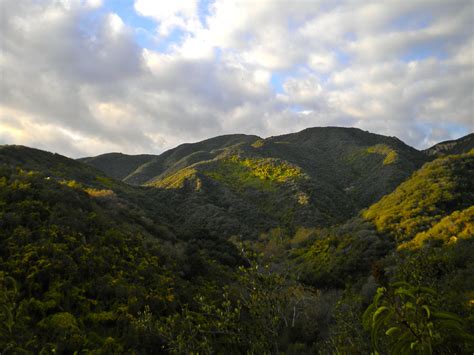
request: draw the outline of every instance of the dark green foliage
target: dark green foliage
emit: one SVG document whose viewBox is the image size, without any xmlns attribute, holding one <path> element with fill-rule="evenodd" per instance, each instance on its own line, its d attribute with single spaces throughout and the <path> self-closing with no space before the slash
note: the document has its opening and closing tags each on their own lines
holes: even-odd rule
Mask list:
<svg viewBox="0 0 474 355">
<path fill-rule="evenodd" d="M 216 352 L 237 353 L 246 348 L 242 338 L 245 337 L 244 330 L 241 324 L 240 319 L 242 307 L 239 303 L 234 304 L 229 298 L 227 293 L 224 292 L 222 302 L 217 302 L 207 299 L 202 296 L 198 296 L 193 300 L 196 305 L 196 310 L 192 310 L 185 306 L 180 313 L 177 313 L 155 324 L 156 332 L 165 338 L 167 342 L 166 350 L 172 353 L 180 354 L 187 353 L 211 353 Z"/>
<path fill-rule="evenodd" d="M 172 265 L 166 258 L 158 244 L 146 242 L 142 235 L 129 232 L 134 229 L 113 221 L 100 203 L 80 189 L 70 187 L 36 173 L 12 170 L 9 175 L 2 174 L 0 190 L 0 267 L 2 274 L 2 305 L 0 317 L 5 319 L 5 329 L 1 328 L 0 349 L 22 348 L 36 353 L 45 348 L 68 353 L 78 349 L 99 349 L 117 340 L 124 346 L 133 346 L 133 340 L 128 339 L 127 329 L 130 325 L 129 318 L 139 310 L 145 302 L 158 314 L 170 312 L 174 298 L 174 277 L 165 265 Z"/>
<path fill-rule="evenodd" d="M 81 183 L 85 183 L 91 186 L 104 186 L 104 183 L 118 186 L 126 186 L 108 178 L 101 172 L 92 167 L 60 155 L 22 146 L 10 145 L 0 146 L 0 164 L 4 166 L 19 167 L 26 170 L 35 171 L 40 171 L 47 177 L 61 178 L 69 180 L 75 180 Z"/>
<path fill-rule="evenodd" d="M 304 282 L 322 288 L 329 288 L 333 287 L 342 288 L 349 282 L 356 280 L 370 272 L 372 264 L 393 250 L 394 244 L 388 239 L 380 237 L 371 225 L 358 218 L 356 218 L 341 226 L 315 232 L 314 236 L 308 240 L 303 247 L 297 248 L 292 252 L 292 256 Z"/>
</svg>

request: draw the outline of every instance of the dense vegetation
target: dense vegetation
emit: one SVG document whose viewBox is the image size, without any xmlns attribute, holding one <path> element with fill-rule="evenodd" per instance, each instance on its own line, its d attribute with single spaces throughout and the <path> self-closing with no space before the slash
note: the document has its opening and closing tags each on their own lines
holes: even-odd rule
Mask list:
<svg viewBox="0 0 474 355">
<path fill-rule="evenodd" d="M 328 353 L 421 353 L 456 354 L 473 352 L 474 258 L 474 151 L 432 160 L 431 156 L 415 151 L 397 140 L 350 129 L 313 130 L 262 140 L 252 136 L 227 136 L 177 148 L 160 156 L 140 156 L 136 158 L 114 154 L 91 161 L 109 160 L 104 173 L 88 165 L 64 157 L 24 147 L 0 146 L 0 353 L 285 353 L 289 354 Z M 140 176 L 145 171 L 144 186 L 129 185 L 113 177 Z M 429 162 L 416 171 L 422 162 Z"/>
<path fill-rule="evenodd" d="M 454 218 L 458 220 L 463 216 L 468 219 L 470 215 L 467 210 L 474 205 L 474 150 L 470 153 L 442 158 L 425 165 L 423 169 L 419 170 L 407 181 L 403 183 L 392 193 L 386 196 L 363 213 L 364 217 L 373 221 L 378 230 L 393 236 L 399 243 L 416 238 L 418 233 L 426 231 L 431 228 L 443 228 L 437 223 L 446 224 Z M 457 213 L 451 219 L 440 220 L 445 217 L 452 213 Z"/>
</svg>

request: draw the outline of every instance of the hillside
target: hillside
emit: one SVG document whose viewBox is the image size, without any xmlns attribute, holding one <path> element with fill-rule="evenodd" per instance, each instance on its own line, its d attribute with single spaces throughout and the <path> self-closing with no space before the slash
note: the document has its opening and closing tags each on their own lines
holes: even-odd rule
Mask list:
<svg viewBox="0 0 474 355">
<path fill-rule="evenodd" d="M 295 249 L 293 254 L 303 273 L 302 277 L 313 283 L 320 285 L 328 282 L 332 284 L 369 270 L 371 263 L 385 255 L 395 248 L 402 250 L 418 250 L 428 247 L 453 247 L 458 241 L 472 239 L 474 233 L 474 152 L 442 158 L 426 164 L 392 192 L 360 213 L 360 215 L 342 224 L 324 229 L 307 230 L 304 247 Z M 308 244 L 311 238 L 316 239 Z"/>
<path fill-rule="evenodd" d="M 353 201 L 356 210 L 369 205 L 393 189 L 426 161 L 420 152 L 408 146 L 396 138 L 374 134 L 354 128 L 324 127 L 326 128 L 310 128 L 297 133 L 274 137 L 262 141 L 257 154 L 266 157 L 278 157 L 298 166 L 309 175 L 317 186 L 325 187 L 331 184 L 336 191 L 344 193 L 344 200 Z"/>
<path fill-rule="evenodd" d="M 166 247 L 165 240 L 170 237 L 161 230 L 142 220 L 142 216 L 128 206 L 120 203 L 110 190 L 91 190 L 71 181 L 61 181 L 37 172 L 23 170 L 19 171 L 2 165 L 0 171 L 0 346 L 2 353 L 72 353 L 79 348 L 114 353 L 130 347 L 147 352 L 151 350 L 141 343 L 133 325 L 137 313 L 146 301 L 154 312 L 172 311 L 176 300 L 175 284 L 179 278 L 173 268 L 175 262 Z M 161 346 L 162 340 L 157 339 L 154 345 Z"/>
<path fill-rule="evenodd" d="M 427 164 L 413 175 L 410 179 L 403 183 L 392 193 L 384 197 L 378 202 L 373 205 L 363 213 L 364 218 L 372 221 L 379 231 L 389 235 L 396 239 L 399 244 L 417 238 L 418 234 L 433 228 L 445 218 L 453 214 L 466 214 L 466 218 L 473 213 L 467 213 L 474 204 L 474 152 L 464 154 L 440 158 Z"/>
<path fill-rule="evenodd" d="M 20 167 L 24 169 L 41 171 L 57 178 L 63 178 L 74 179 L 84 183 L 93 184 L 100 184 L 100 180 L 113 182 L 102 171 L 94 168 L 58 154 L 18 145 L 5 145 L 0 147 L 0 164 Z"/>
<path fill-rule="evenodd" d="M 78 161 L 83 162 L 107 173 L 107 175 L 116 179 L 121 180 L 125 179 L 130 174 L 157 156 L 144 154 L 142 155 L 128 155 L 120 153 L 108 153 L 94 157 L 84 158 L 78 159 Z"/>
<path fill-rule="evenodd" d="M 221 160 L 233 155 L 237 155 L 248 158 L 262 158 L 277 159 L 288 162 L 304 170 L 317 186 L 324 189 L 329 183 L 334 189 L 334 194 L 343 194 L 354 200 L 358 208 L 366 206 L 390 191 L 427 160 L 424 155 L 395 138 L 378 135 L 352 128 L 325 127 L 327 128 L 313 128 L 297 133 L 263 139 L 255 136 L 235 135 L 222 136 L 192 144 L 185 144 L 154 157 L 149 155 L 129 156 L 114 153 L 92 158 L 84 158 L 80 160 L 100 169 L 110 176 L 123 179 L 126 183 L 143 184 L 161 180 L 195 164 L 206 163 L 212 160 Z M 124 170 L 118 173 L 117 166 Z M 136 167 L 141 161 L 146 161 L 141 165 Z"/>
<path fill-rule="evenodd" d="M 138 224 L 150 230 L 152 234 L 156 232 L 156 228 L 161 229 L 165 226 L 168 234 L 173 235 L 173 227 L 175 216 L 175 210 L 167 208 L 166 200 L 172 199 L 173 191 L 153 190 L 154 194 L 152 200 L 148 195 L 148 189 L 144 187 L 132 186 L 107 176 L 101 171 L 87 164 L 56 154 L 22 146 L 6 145 L 0 147 L 0 167 L 7 167 L 20 172 L 39 174 L 46 180 L 80 190 L 92 197 L 96 197 L 104 204 L 109 206 L 105 209 L 111 218 L 123 218 L 127 219 L 134 215 L 132 225 Z"/>
<path fill-rule="evenodd" d="M 426 156 L 396 139 L 372 134 L 355 129 L 333 128 L 314 128 L 294 134 L 257 140 L 253 143 L 240 143 L 221 150 L 215 158 L 197 162 L 193 159 L 198 153 L 194 153 L 182 161 L 182 169 L 176 170 L 176 166 L 165 171 L 161 175 L 150 180 L 146 185 L 162 188 L 186 191 L 183 206 L 187 220 L 182 222 L 208 226 L 209 230 L 226 235 L 250 233 L 249 237 L 254 238 L 256 232 L 239 230 L 240 220 L 247 220 L 246 226 L 257 226 L 257 230 L 262 231 L 279 226 L 292 230 L 299 226 L 325 226 L 345 220 L 393 189 L 404 180 L 425 161 Z M 221 226 L 213 226 L 217 221 L 221 221 Z"/>
<path fill-rule="evenodd" d="M 196 143 L 190 144 L 183 144 L 162 154 L 152 161 L 136 170 L 125 179 L 126 182 L 136 184 L 142 184 L 158 178 L 167 176 L 196 163 L 213 159 L 222 154 L 224 151 L 233 149 L 241 145 L 254 142 L 258 137 L 254 136 L 240 135 L 227 135 L 213 138 Z"/>
<path fill-rule="evenodd" d="M 235 135 L 217 137 L 198 143 L 182 145 L 151 159 L 124 178 L 125 182 L 176 190 L 183 199 L 180 207 L 188 218 L 182 223 L 190 225 L 202 225 L 217 234 L 231 235 L 238 234 L 254 236 L 260 232 L 280 225 L 290 229 L 296 226 L 330 225 L 356 215 L 360 209 L 368 206 L 385 194 L 391 191 L 427 160 L 426 156 L 395 138 L 386 137 L 351 128 L 326 127 L 308 129 L 298 133 L 264 139 L 255 136 Z M 114 167 L 124 156 L 100 156 L 95 162 L 103 161 L 101 166 L 93 164 L 111 176 L 117 176 Z M 240 228 L 239 220 L 248 220 L 247 228 Z M 129 162 L 137 162 L 139 157 L 127 157 Z M 84 162 L 91 163 L 95 158 L 87 158 Z"/>
<path fill-rule="evenodd" d="M 453 140 L 441 142 L 423 151 L 426 154 L 433 157 L 439 157 L 452 154 L 459 154 L 466 153 L 473 149 L 474 149 L 474 133 L 472 133 L 467 135 L 456 140 Z"/>
<path fill-rule="evenodd" d="M 338 343 L 337 350 L 343 353 L 368 353 L 372 349 L 367 345 L 369 338 L 363 331 L 371 330 L 372 348 L 376 348 L 380 353 L 389 353 L 401 347 L 400 353 L 415 353 L 411 349 L 417 346 L 428 353 L 467 353 L 474 348 L 474 323 L 471 318 L 474 293 L 474 152 L 464 154 L 447 156 L 426 164 L 392 192 L 354 218 L 342 224 L 325 228 L 303 229 L 270 250 L 286 250 L 286 255 L 302 283 L 324 289 L 345 288 L 345 294 L 334 308 L 335 322 L 330 329 L 331 341 Z M 379 323 L 371 322 L 378 317 L 375 310 L 388 311 Z M 416 322 L 418 330 L 412 334 L 407 321 Z M 423 307 L 431 310 L 434 315 L 420 316 L 420 312 Z M 367 296 L 375 294 L 373 304 L 366 309 L 368 302 Z M 271 240 L 263 250 L 270 249 Z M 334 348 L 330 347 L 321 352 L 329 352 Z M 414 300 L 419 304 L 412 308 Z M 431 332 L 425 327 L 430 324 Z"/>
<path fill-rule="evenodd" d="M 252 136 L 225 136 L 176 148 L 139 165 L 150 156 L 107 155 L 80 161 L 23 146 L 0 146 L 0 352 L 5 353 L 225 353 L 369 353 L 375 349 L 381 354 L 399 348 L 401 353 L 472 353 L 474 346 L 472 311 L 474 295 L 474 184 L 474 152 L 433 159 L 395 139 L 354 129 L 315 128 L 292 134 L 264 139 Z M 123 176 L 131 170 L 143 183 L 135 186 L 110 176 L 114 173 Z"/>
</svg>

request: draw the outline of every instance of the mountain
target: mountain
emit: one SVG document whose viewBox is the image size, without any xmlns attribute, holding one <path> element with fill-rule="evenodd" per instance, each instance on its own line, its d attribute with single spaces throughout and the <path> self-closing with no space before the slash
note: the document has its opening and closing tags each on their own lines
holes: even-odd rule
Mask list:
<svg viewBox="0 0 474 355">
<path fill-rule="evenodd" d="M 353 201 L 356 210 L 368 205 L 392 190 L 425 162 L 425 158 L 416 150 L 408 146 L 396 138 L 374 134 L 354 128 L 327 127 L 323 128 L 310 128 L 297 133 L 269 138 L 261 142 L 261 147 L 257 149 L 256 155 L 267 158 L 274 157 L 287 161 L 298 166 L 307 174 L 317 186 L 326 187 L 330 186 L 339 193 L 343 193 L 345 200 Z"/>
<path fill-rule="evenodd" d="M 221 136 L 205 140 L 201 142 L 181 145 L 176 148 L 169 150 L 147 163 L 137 169 L 126 177 L 125 181 L 132 184 L 143 184 L 157 178 L 171 174 L 198 162 L 211 160 L 220 155 L 224 151 L 238 146 L 244 144 L 248 144 L 253 142 L 259 137 L 237 134 L 235 135 L 229 135 Z"/>
<path fill-rule="evenodd" d="M 366 207 L 394 188 L 427 160 L 426 156 L 395 138 L 378 135 L 351 128 L 326 127 L 308 129 L 297 133 L 263 139 L 255 136 L 235 135 L 217 137 L 198 143 L 182 145 L 151 159 L 136 169 L 134 164 L 142 157 L 105 156 L 83 159 L 111 176 L 117 176 L 115 166 L 122 160 L 135 163 L 127 165 L 127 172 L 134 170 L 122 179 L 126 182 L 175 190 L 182 196 L 181 191 L 185 191 L 182 207 L 187 217 L 183 224 L 202 225 L 216 233 L 253 235 L 257 232 L 281 225 L 289 227 L 296 225 L 328 225 L 355 215 L 361 208 Z M 250 227 L 242 231 L 240 220 L 247 220 Z"/>
<path fill-rule="evenodd" d="M 456 140 L 452 140 L 441 142 L 423 151 L 426 154 L 433 157 L 438 157 L 446 155 L 455 154 L 459 154 L 466 153 L 473 149 L 474 149 L 474 133 L 472 133 L 467 135 Z"/>
<path fill-rule="evenodd" d="M 159 176 L 164 173 L 169 174 L 179 170 L 200 161 L 211 160 L 227 148 L 241 144 L 251 143 L 259 139 L 257 136 L 251 136 L 240 134 L 230 135 L 219 136 L 196 143 L 188 143 L 169 150 L 160 155 L 128 155 L 117 153 L 104 154 L 96 157 L 90 157 L 79 159 L 79 161 L 84 162 L 97 168 L 103 171 L 110 176 L 124 181 L 130 184 L 138 185 L 143 184 Z"/>
<path fill-rule="evenodd" d="M 120 153 L 108 153 L 94 157 L 84 158 L 78 159 L 78 161 L 83 162 L 96 168 L 104 172 L 109 176 L 119 180 L 123 180 L 141 166 L 152 160 L 156 155 L 148 155 L 146 154 L 133 156 Z"/>
<path fill-rule="evenodd" d="M 395 348 L 438 353 L 473 353 L 472 320 L 474 248 L 474 151 L 437 158 L 413 149 L 394 137 L 386 137 L 354 129 L 327 127 L 264 139 L 243 135 L 223 136 L 173 149 L 160 155 L 128 156 L 116 153 L 78 160 L 22 146 L 0 146 L 0 352 L 5 353 L 293 353 L 372 353 L 388 353 Z M 368 326 L 365 319 L 379 321 Z"/>
</svg>

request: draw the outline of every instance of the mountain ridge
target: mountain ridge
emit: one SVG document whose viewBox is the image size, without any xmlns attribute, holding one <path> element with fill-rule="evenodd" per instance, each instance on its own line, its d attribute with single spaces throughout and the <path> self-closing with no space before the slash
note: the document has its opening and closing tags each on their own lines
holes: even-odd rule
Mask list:
<svg viewBox="0 0 474 355">
<path fill-rule="evenodd" d="M 443 141 L 434 145 L 427 149 L 422 151 L 431 156 L 438 157 L 446 155 L 454 154 L 458 154 L 465 153 L 473 149 L 474 149 L 474 133 L 471 133 L 464 136 L 454 140 Z"/>
<path fill-rule="evenodd" d="M 327 226 L 357 215 L 360 210 L 368 207 L 383 196 L 391 192 L 432 157 L 405 144 L 397 138 L 375 134 L 355 128 L 329 127 L 313 127 L 298 132 L 263 139 L 257 136 L 240 134 L 219 136 L 199 142 L 181 145 L 158 155 L 147 154 L 131 156 L 120 153 L 113 153 L 77 160 L 75 169 L 81 170 L 80 163 L 95 169 L 81 178 L 81 174 L 71 172 L 78 180 L 94 186 L 99 185 L 97 176 L 102 175 L 121 181 L 125 185 L 116 188 L 126 195 L 149 194 L 160 200 L 165 196 L 173 200 L 182 217 L 169 223 L 186 230 L 202 224 L 211 234 L 228 236 L 242 233 L 247 238 L 255 238 L 260 232 L 280 225 Z M 150 209 L 152 204 L 150 199 L 140 198 Z M 239 221 L 246 219 L 250 222 L 243 226 Z M 136 192 L 132 189 L 134 185 L 141 188 Z"/>
<path fill-rule="evenodd" d="M 219 147 L 215 145 L 216 142 L 225 140 L 230 138 L 234 139 L 234 143 L 276 142 L 286 138 L 294 136 L 303 137 L 315 132 L 328 132 L 332 131 L 345 132 L 349 135 L 349 131 L 354 135 L 366 135 L 383 139 L 392 140 L 392 143 L 397 142 L 416 151 L 431 157 L 437 156 L 439 154 L 449 154 L 449 150 L 456 146 L 459 148 L 453 151 L 454 154 L 465 152 L 474 147 L 474 133 L 469 134 L 456 140 L 445 141 L 438 143 L 427 149 L 419 150 L 409 146 L 398 138 L 393 136 L 386 136 L 369 132 L 358 128 L 350 127 L 344 127 L 328 126 L 326 127 L 310 127 L 298 132 L 285 134 L 263 138 L 254 135 L 238 134 L 230 134 L 217 136 L 193 143 L 185 143 L 170 149 L 160 154 L 144 154 L 132 155 L 121 153 L 107 153 L 96 156 L 80 158 L 78 160 L 86 163 L 100 169 L 112 177 L 120 179 L 133 184 L 142 184 L 163 174 L 167 175 L 166 170 L 171 167 L 171 171 L 174 172 L 191 164 L 187 162 L 173 168 L 173 162 L 169 162 L 170 158 L 177 161 L 186 157 L 186 152 L 191 152 L 195 154 L 204 153 L 202 156 L 196 156 L 190 161 L 194 163 L 205 158 L 216 157 L 209 152 Z M 125 172 L 118 173 L 113 171 L 115 165 L 121 162 L 130 165 L 129 167 L 122 167 Z M 214 143 L 213 148 L 208 148 L 201 149 L 209 143 Z M 224 148 L 230 144 L 227 142 L 220 146 L 220 148 Z M 128 159 L 129 163 L 123 162 Z M 176 155 L 181 159 L 176 159 Z M 238 138 L 242 138 L 239 142 Z"/>
</svg>

